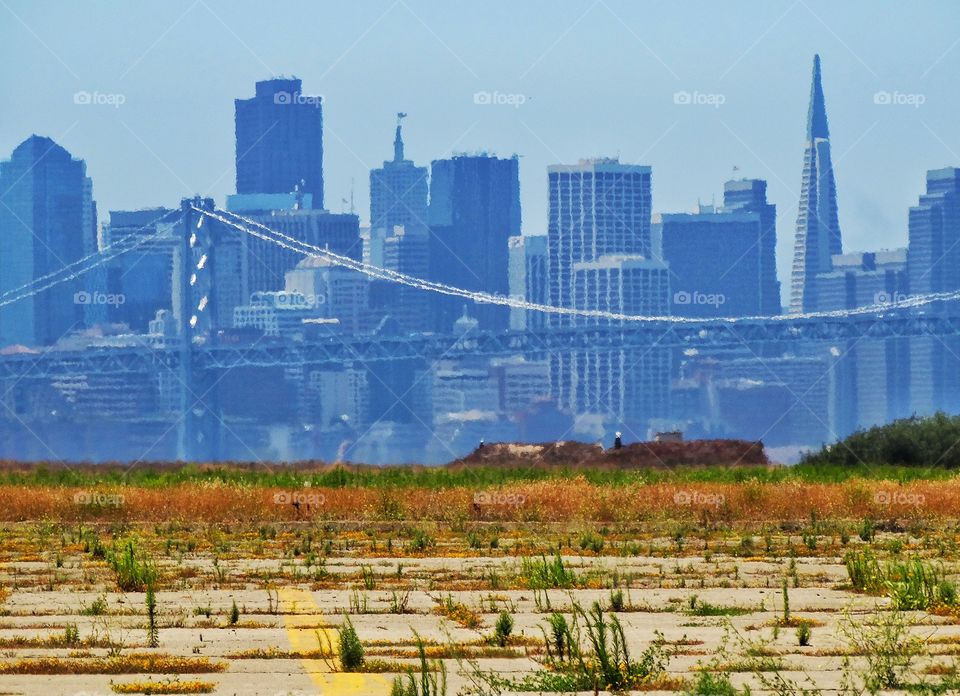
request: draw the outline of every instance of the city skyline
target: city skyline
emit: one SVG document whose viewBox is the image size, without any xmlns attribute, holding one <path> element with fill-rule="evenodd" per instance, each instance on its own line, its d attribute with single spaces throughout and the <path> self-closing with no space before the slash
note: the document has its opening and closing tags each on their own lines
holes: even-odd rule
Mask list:
<svg viewBox="0 0 960 696">
<path fill-rule="evenodd" d="M 778 206 L 778 272 L 786 305 L 794 219 L 800 186 L 795 160 L 803 147 L 803 124 L 796 116 L 806 106 L 810 56 L 821 53 L 846 247 L 852 250 L 905 245 L 907 207 L 922 191 L 925 171 L 955 163 L 956 138 L 947 121 L 958 96 L 946 87 L 960 57 L 949 28 L 956 9 L 946 4 L 926 4 L 918 10 L 932 20 L 923 41 L 901 35 L 906 45 L 895 57 L 880 49 L 896 34 L 896 7 L 877 13 L 865 38 L 850 30 L 857 6 L 833 9 L 814 2 L 733 8 L 726 20 L 740 29 L 738 37 L 707 37 L 694 25 L 676 49 L 647 34 L 633 7 L 613 4 L 561 5 L 549 28 L 535 29 L 509 60 L 477 51 L 478 40 L 492 36 L 491 22 L 503 16 L 503 9 L 474 19 L 475 36 L 465 38 L 442 8 L 428 3 L 384 5 L 378 13 L 322 7 L 331 24 L 356 40 L 327 51 L 303 50 L 301 60 L 292 59 L 298 40 L 281 50 L 268 36 L 256 33 L 244 13 L 226 14 L 213 2 L 188 5 L 137 29 L 138 45 L 119 37 L 109 48 L 118 68 L 94 70 L 102 59 L 79 53 L 63 32 L 72 13 L 64 12 L 37 28 L 35 10 L 22 3 L 5 4 L 7 46 L 49 68 L 43 90 L 33 87 L 30 103 L 12 108 L 0 129 L 0 150 L 10 151 L 32 131 L 49 136 L 87 164 L 101 211 L 167 205 L 199 191 L 220 201 L 233 190 L 231 115 L 233 100 L 249 97 L 253 81 L 295 70 L 306 93 L 324 95 L 324 172 L 328 208 L 339 213 L 352 193 L 356 211 L 366 221 L 368 172 L 389 154 L 395 112 L 410 113 L 405 123 L 406 157 L 420 166 L 462 150 L 487 149 L 504 157 L 519 152 L 524 235 L 546 232 L 546 165 L 574 163 L 583 157 L 620 154 L 621 160 L 653 167 L 653 212 L 683 212 L 722 194 L 723 180 L 742 177 L 767 179 L 769 200 Z M 552 84 L 554 74 L 595 43 L 600 33 L 622 48 L 638 78 L 633 81 L 603 52 L 595 63 L 610 79 L 595 81 L 580 69 L 569 74 L 578 97 L 559 101 Z M 176 62 L 200 23 L 224 32 L 230 39 L 217 44 L 224 56 L 203 55 L 208 65 L 223 72 L 216 81 L 156 70 Z M 418 48 L 384 63 L 383 33 L 418 36 Z M 699 40 L 717 52 L 716 66 L 692 66 L 688 42 Z M 427 94 L 411 63 L 440 61 L 422 76 L 462 71 L 458 79 L 433 80 Z M 643 5 L 652 17 L 671 26 L 677 14 Z M 8 100 L 24 77 L 8 73 Z M 611 84 L 627 85 L 618 95 L 598 94 Z M 74 103 L 74 95 L 87 93 L 92 104 Z M 180 93 L 170 91 L 173 76 L 180 80 Z M 191 103 L 191 110 L 171 106 L 177 100 Z M 342 91 L 363 78 L 362 90 Z M 784 45 L 776 39 L 785 32 L 792 38 Z M 635 118 L 612 117 L 629 109 Z M 507 77 L 526 71 L 522 81 Z M 130 10 L 134 18 L 148 11 Z"/>
</svg>

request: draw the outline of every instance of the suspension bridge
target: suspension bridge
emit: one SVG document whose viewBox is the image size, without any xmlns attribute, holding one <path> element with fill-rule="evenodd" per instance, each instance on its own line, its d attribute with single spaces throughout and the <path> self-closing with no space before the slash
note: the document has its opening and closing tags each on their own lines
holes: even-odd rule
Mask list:
<svg viewBox="0 0 960 696">
<path fill-rule="evenodd" d="M 178 335 L 175 341 L 152 345 L 139 341 L 129 345 L 66 350 L 54 347 L 0 356 L 0 384 L 6 385 L 85 374 L 166 373 L 178 376 L 180 397 L 179 448 L 182 459 L 203 458 L 204 423 L 220 421 L 216 399 L 205 396 L 218 373 L 238 367 L 335 368 L 352 364 L 478 356 L 487 357 L 651 348 L 702 350 L 730 347 L 775 345 L 782 351 L 812 342 L 847 344 L 864 339 L 960 336 L 960 292 L 914 296 L 899 302 L 847 310 L 788 315 L 699 319 L 669 316 L 642 316 L 597 310 L 550 306 L 501 295 L 464 289 L 379 267 L 314 246 L 238 214 L 215 207 L 212 200 L 197 197 L 181 201 L 181 207 L 117 241 L 50 274 L 0 294 L 0 308 L 76 278 L 150 241 L 152 237 L 138 233 L 160 222 L 173 222 L 178 233 L 179 255 L 176 284 Z M 217 288 L 213 281 L 218 249 L 228 234 L 248 235 L 304 256 L 315 256 L 368 277 L 476 302 L 579 318 L 576 326 L 496 333 L 479 330 L 460 335 L 426 334 L 405 335 L 321 335 L 302 341 L 252 342 L 246 345 L 218 342 L 215 315 Z"/>
</svg>

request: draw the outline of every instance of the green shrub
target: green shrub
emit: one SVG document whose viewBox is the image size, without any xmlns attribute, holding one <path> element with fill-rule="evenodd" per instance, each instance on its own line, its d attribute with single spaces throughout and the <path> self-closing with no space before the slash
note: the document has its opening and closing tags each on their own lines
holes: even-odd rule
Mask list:
<svg viewBox="0 0 960 696">
<path fill-rule="evenodd" d="M 152 648 L 159 648 L 159 629 L 157 623 L 157 608 L 155 595 L 152 585 L 148 585 L 145 599 L 148 619 L 147 630 L 148 646 Z"/>
<path fill-rule="evenodd" d="M 809 645 L 812 633 L 812 629 L 810 625 L 807 621 L 799 622 L 796 631 L 799 646 L 807 646 Z"/>
<path fill-rule="evenodd" d="M 493 641 L 499 646 L 504 647 L 507 645 L 514 626 L 514 622 L 513 618 L 508 612 L 504 611 L 499 616 L 495 625 Z"/>
<path fill-rule="evenodd" d="M 549 560 L 543 554 L 540 559 L 532 558 L 524 558 L 521 562 L 521 574 L 525 579 L 529 589 L 568 588 L 573 587 L 577 581 L 576 576 L 572 570 L 566 568 L 561 557 L 559 553 Z"/>
<path fill-rule="evenodd" d="M 438 660 L 433 663 L 428 663 L 424 643 L 418 633 L 414 632 L 419 658 L 419 673 L 409 670 L 406 675 L 395 678 L 392 685 L 390 696 L 446 696 L 447 689 L 446 670 L 442 662 Z"/>
<path fill-rule="evenodd" d="M 156 583 L 159 576 L 156 566 L 146 558 L 142 558 L 133 541 L 128 541 L 122 552 L 115 549 L 109 556 L 108 561 L 115 574 L 118 587 L 122 590 L 128 592 L 139 592 Z"/>
<path fill-rule="evenodd" d="M 356 671 L 364 664 L 364 650 L 362 645 L 349 617 L 344 616 L 344 621 L 341 625 L 338 631 L 339 643 L 339 656 L 341 667 L 343 671 Z"/>
</svg>

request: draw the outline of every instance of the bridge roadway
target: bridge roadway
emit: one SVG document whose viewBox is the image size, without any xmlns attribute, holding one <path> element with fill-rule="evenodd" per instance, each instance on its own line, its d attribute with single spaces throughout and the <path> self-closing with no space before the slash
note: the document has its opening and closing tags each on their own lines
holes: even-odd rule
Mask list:
<svg viewBox="0 0 960 696">
<path fill-rule="evenodd" d="M 201 373 L 243 366 L 333 366 L 353 363 L 464 356 L 469 355 L 489 357 L 556 352 L 659 347 L 688 349 L 776 343 L 787 347 L 802 342 L 847 342 L 863 338 L 882 339 L 925 336 L 960 336 L 960 302 L 936 302 L 919 309 L 901 309 L 894 307 L 875 312 L 811 318 L 778 317 L 735 321 L 713 320 L 674 322 L 659 319 L 614 326 L 584 326 L 498 333 L 478 331 L 462 336 L 423 334 L 408 336 L 326 336 L 300 342 L 270 338 L 235 344 L 198 343 L 193 350 L 194 370 Z M 170 347 L 150 348 L 138 337 L 135 345 L 65 350 L 52 349 L 0 356 L 0 380 L 17 380 L 97 373 L 138 373 L 179 369 L 179 347 L 175 341 Z"/>
</svg>

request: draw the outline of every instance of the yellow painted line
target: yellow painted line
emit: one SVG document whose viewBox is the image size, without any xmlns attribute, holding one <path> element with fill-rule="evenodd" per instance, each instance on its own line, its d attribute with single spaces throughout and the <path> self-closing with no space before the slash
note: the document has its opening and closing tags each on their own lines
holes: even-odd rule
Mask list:
<svg viewBox="0 0 960 696">
<path fill-rule="evenodd" d="M 304 628 L 304 626 L 315 626 L 321 622 L 322 611 L 310 591 L 286 588 L 279 590 L 279 597 L 284 610 L 284 623 L 292 652 L 308 652 L 332 648 L 335 656 L 329 661 L 318 659 L 303 659 L 302 663 L 305 671 L 321 695 L 352 696 L 378 696 L 388 694 L 393 683 L 381 674 L 350 673 L 331 671 L 338 668 L 339 642 L 337 628 L 325 625 L 321 628 Z"/>
</svg>

